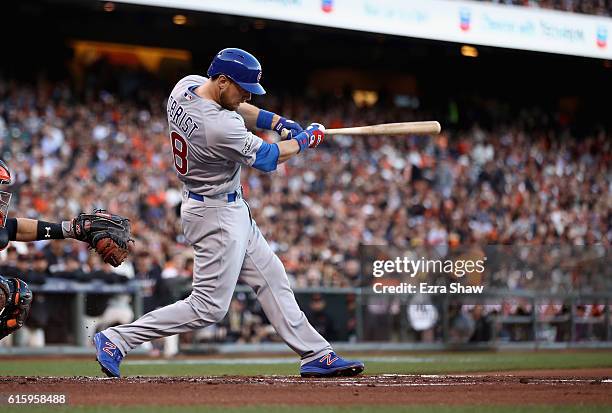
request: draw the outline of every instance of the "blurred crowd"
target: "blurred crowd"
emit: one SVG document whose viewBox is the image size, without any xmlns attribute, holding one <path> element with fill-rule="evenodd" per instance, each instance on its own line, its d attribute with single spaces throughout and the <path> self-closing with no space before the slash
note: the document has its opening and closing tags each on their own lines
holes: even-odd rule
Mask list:
<svg viewBox="0 0 612 413">
<path fill-rule="evenodd" d="M 264 174 L 250 168 L 243 168 L 243 187 L 258 225 L 283 262 L 295 286 L 352 286 L 359 275 L 359 244 L 390 245 L 401 248 L 505 244 L 537 246 L 559 244 L 609 246 L 612 239 L 612 205 L 610 165 L 612 161 L 612 139 L 605 129 L 579 140 L 565 130 L 530 128 L 530 122 L 541 114 L 526 111 L 514 123 L 500 124 L 497 130 L 487 131 L 474 124 L 470 130 L 404 139 L 341 136 L 326 140 L 323 146 L 280 165 L 276 173 Z M 99 207 L 130 217 L 137 242 L 132 260 L 119 271 L 131 279 L 136 273 L 159 272 L 161 278 L 191 277 L 192 259 L 181 232 L 179 216 L 181 188 L 173 167 L 162 96 L 151 96 L 149 107 L 141 107 L 108 93 L 77 99 L 67 85 L 40 82 L 33 86 L 0 81 L 0 135 L 2 139 L 2 156 L 14 174 L 12 215 L 58 221 Z M 337 105 L 285 99 L 281 102 L 270 98 L 256 103 L 305 123 L 316 120 L 330 127 L 377 123 L 418 117 L 413 111 L 356 107 L 350 100 Z M 45 248 L 51 273 L 75 264 L 86 270 L 94 267 L 85 244 L 69 241 L 16 246 L 26 256 Z M 272 133 L 262 132 L 264 139 L 275 139 Z"/>
<path fill-rule="evenodd" d="M 293 287 L 347 287 L 359 285 L 360 272 L 359 249 L 361 244 L 390 245 L 400 248 L 435 247 L 452 248 L 465 245 L 510 244 L 534 247 L 561 244 L 609 247 L 612 236 L 612 138 L 605 128 L 579 139 L 550 118 L 542 124 L 542 112 L 536 109 L 523 111 L 517 117 L 489 131 L 475 123 L 468 130 L 446 130 L 441 135 L 402 138 L 337 136 L 322 145 L 279 166 L 276 173 L 264 174 L 250 168 L 243 168 L 244 192 L 257 223 L 284 264 Z M 84 244 L 73 241 L 15 243 L 3 253 L 4 273 L 23 273 L 30 282 L 42 282 L 48 277 L 87 279 L 94 277 L 117 283 L 138 278 L 145 287 L 145 312 L 178 298 L 192 277 L 193 260 L 190 247 L 184 244 L 179 217 L 181 189 L 173 167 L 165 115 L 165 94 L 148 93 L 146 102 L 135 103 L 108 92 L 77 95 L 68 83 L 40 81 L 26 85 L 0 78 L 0 157 L 7 162 L 13 173 L 11 216 L 39 218 L 51 221 L 67 220 L 80 212 L 101 208 L 130 217 L 136 243 L 131 260 L 117 269 L 110 268 L 91 255 Z M 313 99 L 267 97 L 254 103 L 303 123 L 318 121 L 330 127 L 422 119 L 424 114 L 408 108 L 359 108 L 350 100 L 321 102 Z M 610 289 L 609 279 L 593 284 L 590 278 L 582 283 Z M 519 282 L 507 282 L 506 288 L 524 287 L 519 278 L 526 275 L 518 271 Z M 258 134 L 270 142 L 277 139 L 275 134 L 263 131 Z M 264 336 L 268 332 L 259 328 L 257 335 Z M 539 287 L 550 288 L 547 280 Z M 243 310 L 241 319 L 249 319 Z"/>
<path fill-rule="evenodd" d="M 515 5 L 558 10 L 568 12 L 604 16 L 612 16 L 612 3 L 608 0 L 478 0 L 501 4 Z"/>
</svg>

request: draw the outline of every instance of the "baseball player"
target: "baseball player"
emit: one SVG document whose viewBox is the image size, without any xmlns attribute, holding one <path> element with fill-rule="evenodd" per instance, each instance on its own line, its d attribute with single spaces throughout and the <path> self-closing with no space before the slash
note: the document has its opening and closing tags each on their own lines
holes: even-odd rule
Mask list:
<svg viewBox="0 0 612 413">
<path fill-rule="evenodd" d="M 100 254 L 105 261 L 117 267 L 128 255 L 127 245 L 130 240 L 130 228 L 128 219 L 116 215 L 112 215 L 100 210 L 96 211 L 92 214 L 80 214 L 75 218 L 61 223 L 54 223 L 26 218 L 7 218 L 12 193 L 0 190 L 0 251 L 4 249 L 10 241 L 31 241 L 72 238 L 89 243 L 91 248 Z M 22 327 L 28 316 L 31 306 L 33 295 L 27 284 L 19 278 L 6 278 L 0 275 L 0 340 Z M 12 181 L 10 171 L 6 164 L 0 160 L 0 185 L 10 185 Z"/>
<path fill-rule="evenodd" d="M 94 336 L 97 358 L 103 372 L 111 377 L 120 377 L 120 362 L 129 351 L 144 342 L 205 327 L 222 320 L 227 312 L 239 276 L 253 288 L 266 315 L 280 336 L 301 358 L 301 376 L 353 376 L 363 371 L 364 363 L 345 360 L 334 353 L 330 345 L 309 323 L 296 301 L 281 261 L 272 251 L 252 217 L 248 205 L 241 195 L 240 174 L 243 165 L 267 172 L 275 170 L 278 164 L 319 145 L 324 136 L 324 126 L 314 123 L 304 130 L 297 123 L 246 103 L 253 94 L 261 95 L 266 92 L 259 83 L 262 73 L 260 64 L 254 56 L 241 49 L 229 48 L 221 51 L 215 56 L 207 72 L 208 78 L 196 75 L 186 76 L 177 83 L 168 98 L 167 111 L 170 138 L 177 175 L 184 185 L 181 213 L 182 228 L 187 241 L 194 247 L 193 293 L 186 299 L 151 312 L 130 324 L 108 328 Z M 287 132 L 287 139 L 271 145 L 247 130 L 254 127 Z"/>
</svg>

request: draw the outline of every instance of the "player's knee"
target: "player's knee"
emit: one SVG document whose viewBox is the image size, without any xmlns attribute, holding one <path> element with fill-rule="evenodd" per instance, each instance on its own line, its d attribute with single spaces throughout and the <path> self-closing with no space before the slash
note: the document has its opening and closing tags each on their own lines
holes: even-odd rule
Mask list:
<svg viewBox="0 0 612 413">
<path fill-rule="evenodd" d="M 229 309 L 230 301 L 224 302 L 217 302 L 215 301 L 211 303 L 212 299 L 202 294 L 200 294 L 195 291 L 194 290 L 187 300 L 194 310 L 201 318 L 203 320 L 208 323 L 217 323 L 223 320 Z"/>
<path fill-rule="evenodd" d="M 225 308 L 218 308 L 213 310 L 212 310 L 210 314 L 211 320 L 213 323 L 217 323 L 223 320 L 229 309 Z"/>
</svg>

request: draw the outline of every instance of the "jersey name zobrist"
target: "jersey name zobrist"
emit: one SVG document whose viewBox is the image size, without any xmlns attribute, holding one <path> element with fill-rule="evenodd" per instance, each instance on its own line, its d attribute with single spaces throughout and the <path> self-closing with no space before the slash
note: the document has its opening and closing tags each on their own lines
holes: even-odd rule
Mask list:
<svg viewBox="0 0 612 413">
<path fill-rule="evenodd" d="M 179 105 L 177 101 L 171 96 L 169 96 L 170 101 L 168 105 L 168 117 L 169 121 L 177 126 L 181 130 L 187 134 L 186 138 L 190 138 L 193 132 L 197 129 L 199 129 L 198 125 L 183 107 L 182 105 Z"/>
</svg>

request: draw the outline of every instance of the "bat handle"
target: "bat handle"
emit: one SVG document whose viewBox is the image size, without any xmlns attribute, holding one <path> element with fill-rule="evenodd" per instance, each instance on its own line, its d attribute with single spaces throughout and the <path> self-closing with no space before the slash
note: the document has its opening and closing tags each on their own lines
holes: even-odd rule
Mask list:
<svg viewBox="0 0 612 413">
<path fill-rule="evenodd" d="M 290 133 L 290 130 L 283 128 L 281 131 L 280 135 L 282 140 L 286 140 Z"/>
</svg>

